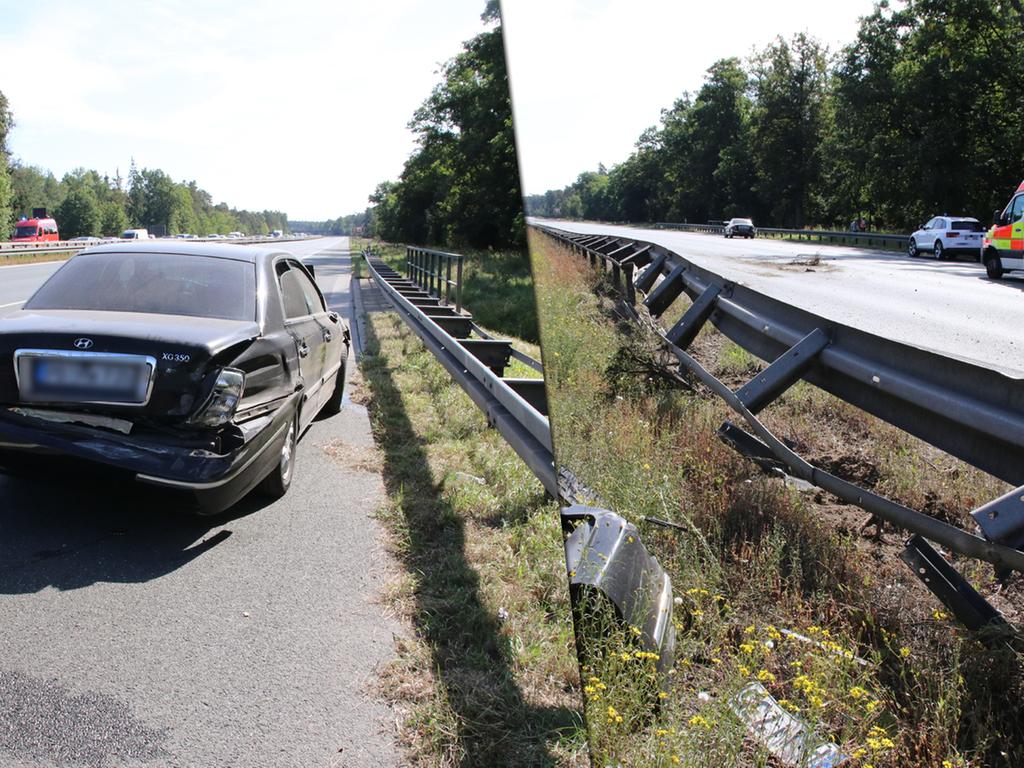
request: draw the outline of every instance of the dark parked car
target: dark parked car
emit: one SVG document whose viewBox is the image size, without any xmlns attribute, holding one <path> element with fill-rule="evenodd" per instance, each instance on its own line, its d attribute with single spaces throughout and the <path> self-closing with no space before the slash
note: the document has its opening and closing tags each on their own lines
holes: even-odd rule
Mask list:
<svg viewBox="0 0 1024 768">
<path fill-rule="evenodd" d="M 737 236 L 741 236 L 745 238 L 752 238 L 756 236 L 756 230 L 750 218 L 732 218 L 725 224 L 723 233 L 726 238 L 731 238 Z"/>
<path fill-rule="evenodd" d="M 319 411 L 337 412 L 341 407 L 349 342 L 347 325 L 329 308 L 307 269 L 293 256 L 272 249 L 166 241 L 107 245 L 84 250 L 56 271 L 18 311 L 0 320 L 0 443 L 4 452 L 33 456 L 64 455 L 128 470 L 140 481 L 193 493 L 201 513 L 216 513 L 234 504 L 256 486 L 273 497 L 283 496 L 291 483 L 298 437 Z"/>
</svg>

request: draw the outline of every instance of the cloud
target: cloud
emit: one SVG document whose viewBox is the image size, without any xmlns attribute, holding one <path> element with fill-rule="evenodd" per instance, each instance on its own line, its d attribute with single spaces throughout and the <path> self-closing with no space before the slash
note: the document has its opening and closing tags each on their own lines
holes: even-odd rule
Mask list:
<svg viewBox="0 0 1024 768">
<path fill-rule="evenodd" d="M 0 0 L 5 25 L 0 30 L 0 72 L 19 74 L 0 79 L 17 121 L 9 145 L 22 162 L 49 168 L 59 175 L 80 166 L 124 174 L 132 157 L 140 167 L 161 168 L 178 180 L 194 179 L 217 199 L 241 208 L 286 210 L 293 218 L 323 219 L 361 210 L 378 182 L 397 176 L 414 143 L 406 124 L 436 82 L 439 64 L 459 52 L 462 42 L 482 31 L 483 0 L 347 2 L 316 1 L 290 5 L 262 0 L 246 2 L 175 0 L 135 3 L 106 0 L 84 4 L 63 0 L 29 6 Z"/>
</svg>

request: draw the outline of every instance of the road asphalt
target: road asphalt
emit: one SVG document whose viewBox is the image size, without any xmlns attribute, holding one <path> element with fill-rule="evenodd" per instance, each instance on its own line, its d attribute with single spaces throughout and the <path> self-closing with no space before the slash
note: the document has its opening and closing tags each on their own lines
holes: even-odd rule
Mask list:
<svg viewBox="0 0 1024 768">
<path fill-rule="evenodd" d="M 186 517 L 174 496 L 95 471 L 52 464 L 43 476 L 0 476 L 0 766 L 12 768 L 74 768 L 386 766 L 400 762 L 393 738 L 393 712 L 373 694 L 377 669 L 395 656 L 394 635 L 403 631 L 382 604 L 382 592 L 395 567 L 381 548 L 381 528 L 372 515 L 385 498 L 382 481 L 371 460 L 373 441 L 366 409 L 348 401 L 340 415 L 314 422 L 299 444 L 295 478 L 287 496 L 274 503 L 251 496 L 225 515 L 210 519 Z M 349 262 L 346 238 L 281 244 L 317 265 L 317 279 L 334 308 L 349 314 Z M 22 300 L 47 271 L 41 266 L 0 268 L 7 291 L 13 273 L 23 292 L 5 300 Z"/>
<path fill-rule="evenodd" d="M 965 256 L 957 260 L 939 262 L 928 256 L 916 259 L 899 252 L 764 239 L 726 239 L 719 235 L 575 222 L 530 220 L 570 231 L 631 237 L 662 245 L 725 278 L 839 323 L 998 371 L 1014 379 L 1024 379 L 1024 334 L 1022 328 L 1024 297 L 1024 272 L 998 281 L 988 280 L 983 266 Z"/>
</svg>

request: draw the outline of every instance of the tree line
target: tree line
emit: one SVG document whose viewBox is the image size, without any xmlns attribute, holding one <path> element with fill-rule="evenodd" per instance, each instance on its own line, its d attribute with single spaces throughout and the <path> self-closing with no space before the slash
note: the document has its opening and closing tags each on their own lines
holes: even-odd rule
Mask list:
<svg viewBox="0 0 1024 768">
<path fill-rule="evenodd" d="M 530 215 L 636 222 L 702 222 L 746 215 L 768 227 L 844 227 L 863 215 L 875 229 L 909 231 L 937 213 L 971 215 L 987 223 L 1024 176 L 1024 11 L 1021 0 L 909 0 L 896 10 L 884 0 L 860 21 L 856 39 L 835 54 L 807 33 L 775 41 L 746 59 L 728 58 L 713 63 L 696 95 L 685 93 L 638 139 L 634 152 L 620 164 L 583 173 L 568 187 L 525 198 Z"/>
<path fill-rule="evenodd" d="M 176 182 L 160 169 L 137 169 L 133 161 L 126 179 L 116 172 L 114 177 L 93 170 L 75 169 L 58 180 L 50 171 L 12 159 L 6 147 L 6 136 L 13 122 L 5 97 L 0 92 L 0 239 L 7 239 L 17 218 L 31 216 L 33 208 L 45 208 L 57 221 L 63 239 L 80 236 L 117 236 L 130 227 L 144 227 L 163 234 L 191 233 L 200 235 L 241 231 L 247 234 L 267 234 L 276 229 L 288 231 L 287 214 L 277 211 L 254 212 L 232 208 L 225 203 L 214 203 L 210 194 L 198 186 L 195 181 Z"/>
<path fill-rule="evenodd" d="M 481 18 L 488 29 L 463 44 L 461 52 L 441 66 L 441 81 L 414 114 L 409 126 L 416 136 L 416 148 L 407 161 L 399 178 L 380 183 L 369 199 L 372 204 L 369 210 L 323 223 L 303 222 L 303 231 L 331 234 L 351 234 L 357 230 L 392 241 L 456 248 L 520 248 L 526 241 L 500 12 L 497 0 L 488 0 Z"/>
<path fill-rule="evenodd" d="M 325 236 L 347 236 L 352 235 L 373 236 L 374 213 L 372 207 L 368 207 L 363 212 L 344 216 L 324 221 L 309 221 L 289 220 L 290 231 Z"/>
</svg>

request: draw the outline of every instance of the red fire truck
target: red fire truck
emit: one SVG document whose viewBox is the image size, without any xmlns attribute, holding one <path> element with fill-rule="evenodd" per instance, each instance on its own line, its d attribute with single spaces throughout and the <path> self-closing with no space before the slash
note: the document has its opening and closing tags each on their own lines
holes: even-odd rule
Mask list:
<svg viewBox="0 0 1024 768">
<path fill-rule="evenodd" d="M 54 219 L 45 215 L 41 217 L 23 218 L 16 223 L 15 230 L 10 242 L 33 242 L 56 241 L 60 240 L 57 223 Z"/>
</svg>

